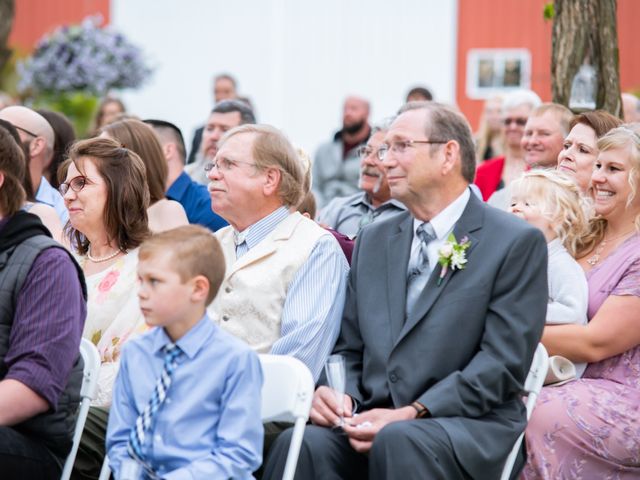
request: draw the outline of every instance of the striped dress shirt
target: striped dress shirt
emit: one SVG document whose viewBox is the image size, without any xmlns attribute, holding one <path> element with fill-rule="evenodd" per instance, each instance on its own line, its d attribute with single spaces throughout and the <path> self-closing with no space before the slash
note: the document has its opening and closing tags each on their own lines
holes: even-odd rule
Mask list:
<svg viewBox="0 0 640 480">
<path fill-rule="evenodd" d="M 281 317 L 281 337 L 273 344 L 271 354 L 292 355 L 307 365 L 316 381 L 319 377 L 325 361 L 335 344 L 339 331 L 346 293 L 346 284 L 349 268 L 347 261 L 336 240 L 332 235 L 324 235 L 317 241 L 308 258 L 295 275 L 288 290 Z M 239 257 L 265 239 L 290 213 L 286 207 L 281 207 L 243 232 L 236 233 L 237 245 L 236 250 Z"/>
</svg>

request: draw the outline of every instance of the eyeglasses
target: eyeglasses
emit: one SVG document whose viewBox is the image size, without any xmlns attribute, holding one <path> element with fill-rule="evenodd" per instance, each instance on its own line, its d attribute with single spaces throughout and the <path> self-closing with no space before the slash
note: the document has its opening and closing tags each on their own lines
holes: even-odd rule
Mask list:
<svg viewBox="0 0 640 480">
<path fill-rule="evenodd" d="M 518 126 L 523 127 L 525 126 L 527 122 L 527 118 L 523 117 L 507 117 L 503 120 L 504 124 L 504 125 L 508 127 L 511 123 L 515 123 Z"/>
<path fill-rule="evenodd" d="M 377 159 L 379 149 L 375 149 L 372 147 L 368 145 L 363 145 L 358 148 L 356 152 L 359 158 L 362 159 L 370 156 L 374 154 L 375 154 Z"/>
<path fill-rule="evenodd" d="M 405 153 L 407 148 L 415 145 L 413 144 L 444 144 L 448 142 L 448 140 L 398 140 L 392 142 L 389 144 L 384 144 L 380 146 L 377 152 L 378 159 L 382 161 L 386 156 L 389 150 L 401 155 Z"/>
<path fill-rule="evenodd" d="M 68 182 L 61 183 L 58 188 L 58 189 L 63 197 L 68 191 L 70 189 L 76 193 L 81 191 L 86 185 L 91 183 L 87 177 L 83 176 L 77 176 L 72 179 Z"/>
<path fill-rule="evenodd" d="M 40 136 L 26 129 L 21 127 L 14 124 L 13 125 L 15 129 L 20 130 L 25 133 L 35 138 L 39 137 L 37 136 Z"/>
<path fill-rule="evenodd" d="M 214 160 L 213 162 L 209 162 L 204 165 L 204 171 L 207 172 L 212 171 L 214 167 L 221 171 L 229 171 L 238 164 L 245 164 L 250 166 L 257 167 L 258 166 L 254 163 L 238 160 L 233 160 L 224 157 Z"/>
</svg>

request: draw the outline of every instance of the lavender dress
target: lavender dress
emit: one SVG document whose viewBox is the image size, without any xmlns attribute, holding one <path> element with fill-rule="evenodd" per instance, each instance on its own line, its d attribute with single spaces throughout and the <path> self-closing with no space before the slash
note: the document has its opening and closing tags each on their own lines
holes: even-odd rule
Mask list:
<svg viewBox="0 0 640 480">
<path fill-rule="evenodd" d="M 522 477 L 527 480 L 540 479 L 569 479 L 573 480 L 610 479 L 623 480 L 640 478 L 640 344 L 625 352 L 596 363 L 589 364 L 582 378 L 558 387 L 544 387 L 526 431 L 528 458 Z M 629 295 L 640 296 L 640 235 L 636 234 L 628 239 L 602 262 L 587 273 L 589 292 L 588 317 L 590 321 L 609 295 Z M 640 312 L 636 312 L 638 323 L 636 328 L 640 328 Z"/>
</svg>

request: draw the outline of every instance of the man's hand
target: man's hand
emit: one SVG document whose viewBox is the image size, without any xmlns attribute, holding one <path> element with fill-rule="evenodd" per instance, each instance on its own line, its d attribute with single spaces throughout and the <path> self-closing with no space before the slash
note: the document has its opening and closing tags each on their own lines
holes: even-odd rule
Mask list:
<svg viewBox="0 0 640 480">
<path fill-rule="evenodd" d="M 382 428 L 388 424 L 399 421 L 415 419 L 417 414 L 416 410 L 412 406 L 395 409 L 372 409 L 356 416 L 348 424 L 346 421 L 343 427 L 344 432 L 348 435 L 351 446 L 357 451 L 361 453 L 367 453 L 371 448 L 375 436 Z"/>
<path fill-rule="evenodd" d="M 353 404 L 350 396 L 344 395 L 343 405 L 339 405 L 337 401 L 333 390 L 326 386 L 321 386 L 315 391 L 310 414 L 310 418 L 313 424 L 321 426 L 330 427 L 340 425 L 340 417 L 348 418 L 352 418 L 352 408 Z"/>
</svg>

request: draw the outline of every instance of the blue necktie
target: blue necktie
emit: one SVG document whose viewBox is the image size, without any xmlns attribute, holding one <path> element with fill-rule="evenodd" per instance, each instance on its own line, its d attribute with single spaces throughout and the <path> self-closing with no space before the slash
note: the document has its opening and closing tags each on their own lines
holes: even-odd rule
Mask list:
<svg viewBox="0 0 640 480">
<path fill-rule="evenodd" d="M 171 376 L 177 365 L 176 360 L 182 352 L 178 346 L 172 343 L 165 345 L 162 349 L 164 356 L 164 367 L 157 381 L 153 392 L 151 398 L 145 408 L 136 420 L 135 427 L 131 432 L 128 447 L 128 452 L 131 457 L 139 461 L 149 473 L 153 472 L 146 461 L 142 449 L 145 443 L 145 436 L 152 426 L 154 418 L 166 398 L 168 390 L 172 382 Z"/>
<path fill-rule="evenodd" d="M 408 274 L 407 283 L 406 317 L 408 317 L 414 307 L 417 300 L 427 283 L 431 272 L 429 266 L 429 262 L 427 252 L 427 247 L 430 242 L 437 238 L 434 230 L 432 226 L 429 222 L 424 222 L 417 228 L 416 233 L 420 241 L 420 247 L 418 260 L 410 270 Z"/>
<path fill-rule="evenodd" d="M 234 232 L 234 242 L 236 246 L 236 259 L 238 259 L 249 251 L 249 247 L 245 239 L 247 231 L 243 231 L 245 232 L 239 233 Z"/>
</svg>

